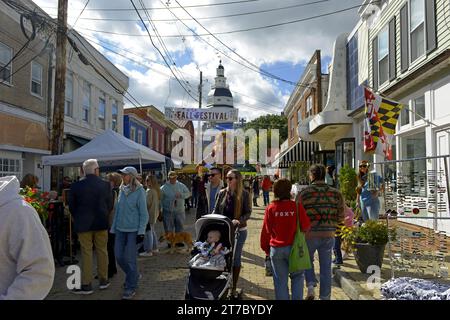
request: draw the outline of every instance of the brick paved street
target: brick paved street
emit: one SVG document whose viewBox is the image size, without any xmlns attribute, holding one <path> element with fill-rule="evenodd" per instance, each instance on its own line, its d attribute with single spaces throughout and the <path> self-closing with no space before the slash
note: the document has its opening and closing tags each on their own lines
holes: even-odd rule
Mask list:
<svg viewBox="0 0 450 320">
<path fill-rule="evenodd" d="M 187 263 L 190 257 L 187 253 L 167 254 L 166 244 L 162 243 L 161 252 L 156 256 L 138 259 L 139 269 L 143 276 L 135 299 L 144 299 L 165 300 L 184 299 L 185 284 L 188 272 Z M 274 299 L 273 281 L 271 277 L 265 277 L 264 260 L 264 254 L 259 245 L 259 239 L 264 213 L 263 207 L 255 208 L 248 224 L 249 234 L 245 245 L 242 259 L 243 265 L 238 286 L 244 290 L 244 299 L 257 300 Z M 122 287 L 124 280 L 124 275 L 120 269 L 118 273 L 111 281 L 111 286 L 106 290 L 102 291 L 98 290 L 98 282 L 94 280 L 94 294 L 87 296 L 75 295 L 69 292 L 66 286 L 67 275 L 65 273 L 66 268 L 57 267 L 54 286 L 47 299 L 70 299 L 74 300 L 81 299 L 95 300 L 100 299 L 121 299 Z M 349 299 L 337 285 L 333 283 L 332 299 L 345 300 Z M 185 228 L 194 234 L 194 214 L 187 214 Z M 158 235 L 162 234 L 162 223 L 158 223 L 157 228 Z M 263 199 L 259 199 L 260 204 Z"/>
</svg>

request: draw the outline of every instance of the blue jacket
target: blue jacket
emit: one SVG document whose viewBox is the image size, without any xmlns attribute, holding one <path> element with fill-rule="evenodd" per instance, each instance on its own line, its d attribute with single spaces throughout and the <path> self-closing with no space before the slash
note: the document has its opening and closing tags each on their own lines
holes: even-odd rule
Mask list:
<svg viewBox="0 0 450 320">
<path fill-rule="evenodd" d="M 191 194 L 187 187 L 182 183 L 178 181 L 173 185 L 169 182 L 167 182 L 160 188 L 161 192 L 161 207 L 165 211 L 180 213 L 178 212 L 184 212 L 185 204 L 185 199 L 190 198 Z M 175 196 L 177 192 L 180 193 L 181 197 L 177 199 Z"/>
<path fill-rule="evenodd" d="M 128 232 L 136 232 L 140 235 L 144 235 L 147 223 L 149 218 L 147 210 L 146 197 L 146 193 L 142 186 L 139 186 L 135 191 L 128 194 L 128 197 L 123 190 L 120 190 L 117 204 L 115 210 L 115 215 L 111 229 L 111 233 L 115 233 L 115 231 Z"/>
</svg>

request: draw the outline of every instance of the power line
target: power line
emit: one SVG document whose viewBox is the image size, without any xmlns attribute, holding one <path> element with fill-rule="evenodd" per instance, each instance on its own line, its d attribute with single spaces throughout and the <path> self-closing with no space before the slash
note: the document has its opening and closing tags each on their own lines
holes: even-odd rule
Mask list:
<svg viewBox="0 0 450 320">
<path fill-rule="evenodd" d="M 246 68 L 250 70 L 258 73 L 267 77 L 274 78 L 274 76 L 270 75 L 271 74 L 261 72 L 259 68 L 253 64 L 249 64 L 253 66 L 251 67 L 247 66 L 249 65 L 244 64 L 230 56 L 226 53 L 210 43 L 206 40 L 203 38 L 198 36 L 199 39 L 204 42 L 209 46 L 213 48 L 231 60 Z M 274 79 L 282 81 L 294 86 L 304 86 L 306 85 L 295 84 L 297 83 L 287 80 L 283 79 L 279 77 L 277 77 Z M 183 25 L 195 35 L 198 35 L 195 31 L 182 21 L 180 21 Z M 178 19 L 177 15 L 169 8 L 168 7 L 169 12 L 171 12 L 174 17 Z M 230 49 L 229 47 L 230 51 L 234 51 Z"/>
<path fill-rule="evenodd" d="M 123 51 L 134 55 L 142 59 L 147 60 L 150 62 L 155 63 L 162 65 L 158 62 L 144 58 L 140 55 L 136 53 L 104 41 L 97 39 L 96 40 L 100 41 L 101 43 L 94 41 L 92 37 L 88 36 L 89 35 L 81 34 L 86 38 L 90 39 L 94 43 L 98 45 L 102 48 L 112 53 L 122 57 L 132 62 L 141 66 L 152 70 L 170 79 L 174 79 L 174 77 L 163 72 L 153 68 L 141 62 L 131 58 L 106 46 L 101 44 L 103 43 L 109 46 L 115 47 Z M 233 94 L 241 95 L 254 100 L 262 103 L 268 106 L 279 108 L 278 106 L 269 103 L 264 101 L 244 94 L 236 91 L 232 90 Z M 207 102 L 206 97 L 204 99 L 205 104 Z M 188 74 L 188 75 L 193 77 L 193 75 Z M 273 111 L 276 109 L 272 109 Z M 182 71 L 179 72 L 183 73 Z"/>
<path fill-rule="evenodd" d="M 215 16 L 205 17 L 199 17 L 195 19 L 199 20 L 208 20 L 234 17 L 250 15 L 265 13 L 278 11 L 307 6 L 321 3 L 325 2 L 329 2 L 331 0 L 321 0 L 317 1 L 299 4 L 262 10 L 257 11 L 243 12 L 232 14 Z M 110 18 L 95 18 L 85 17 L 79 19 L 83 20 L 100 21 L 132 21 L 137 22 L 140 20 L 132 19 Z M 151 19 L 155 22 L 170 22 L 177 21 L 177 19 Z M 179 20 L 187 21 L 194 20 L 191 18 L 182 18 Z"/>
<path fill-rule="evenodd" d="M 256 27 L 241 29 L 219 32 L 214 32 L 215 35 L 231 34 L 245 32 L 267 29 L 268 28 L 273 28 L 282 26 L 311 20 L 332 15 L 348 11 L 359 8 L 362 5 L 357 5 L 334 11 L 322 14 L 294 20 L 269 25 L 265 25 Z M 97 30 L 86 28 L 81 28 L 81 29 L 94 32 L 119 35 L 137 37 L 142 37 L 146 35 L 140 34 L 121 33 L 102 30 Z M 191 37 L 193 36 L 198 37 L 211 36 L 207 32 L 206 34 L 184 35 L 160 35 L 164 38 L 179 37 Z M 370 3 L 376 3 L 382 0 L 377 0 Z M 176 19 L 180 21 L 182 20 Z"/>
<path fill-rule="evenodd" d="M 174 67 L 173 67 L 177 73 L 178 75 L 183 81 L 183 82 L 191 89 L 187 91 L 194 91 L 193 87 L 190 84 L 184 77 L 182 73 L 178 70 L 176 63 L 172 57 L 171 56 L 169 51 L 166 46 L 164 41 L 160 36 L 155 24 L 152 21 L 150 15 L 149 15 L 147 10 L 143 10 L 146 15 L 149 22 L 152 27 L 159 42 L 168 59 Z M 142 0 L 139 0 L 140 3 L 143 8 L 145 6 Z"/>
<path fill-rule="evenodd" d="M 87 0 L 82 10 L 76 19 L 73 25 L 73 28 L 75 28 L 77 21 L 78 21 L 85 10 L 90 1 L 91 0 Z"/>
<path fill-rule="evenodd" d="M 20 71 L 24 68 L 28 66 L 28 64 L 43 53 L 47 48 L 50 41 L 51 36 L 49 36 L 46 41 L 43 48 L 33 56 L 29 59 L 23 64 L 18 68 L 17 68 L 6 78 L 2 79 L 2 81 L 8 81 L 14 75 Z M 36 46 L 32 48 L 34 49 L 37 45 Z M 0 71 L 1 73 L 1 69 Z"/>
<path fill-rule="evenodd" d="M 136 12 L 145 28 L 152 44 L 153 46 L 158 52 L 161 56 L 175 78 L 180 85 L 194 100 L 198 102 L 198 100 L 191 96 L 190 92 L 188 92 L 188 91 L 177 77 L 164 56 L 157 46 L 154 43 L 151 35 L 147 27 L 147 26 L 143 20 L 139 11 L 132 0 L 130 0 Z"/>
<path fill-rule="evenodd" d="M 185 7 L 187 7 L 191 8 L 210 7 L 218 6 L 231 5 L 245 3 L 261 1 L 259 0 L 239 0 L 241 1 L 237 1 L 225 2 L 208 4 L 198 5 L 190 5 Z M 122 11 L 120 12 L 127 11 L 134 11 L 134 9 L 124 8 L 90 8 L 85 10 L 90 11 Z M 147 8 L 137 9 L 139 10 L 158 10 L 167 9 L 164 7 L 152 7 Z M 43 7 L 42 8 L 52 9 L 56 9 L 58 8 L 52 7 Z M 173 7 L 176 8 L 178 7 Z"/>
<path fill-rule="evenodd" d="M 277 76 L 257 66 L 253 63 L 247 59 L 231 48 L 220 39 L 212 33 L 196 19 L 184 8 L 182 7 L 178 1 L 179 0 L 175 0 L 175 1 L 190 17 L 206 31 L 215 39 L 229 50 L 247 63 L 257 69 L 264 74 L 277 80 L 291 84 L 296 85 L 296 83 L 292 81 L 287 80 Z"/>
<path fill-rule="evenodd" d="M 116 92 L 120 94 L 131 103 L 136 107 L 137 107 L 135 103 L 124 94 L 127 93 L 139 106 L 143 106 L 127 89 L 123 87 L 119 81 L 105 68 L 104 68 L 102 64 L 90 51 L 84 43 L 78 36 L 75 32 L 73 34 L 79 41 L 93 59 L 97 62 L 99 66 L 102 66 L 103 70 L 121 87 L 123 91 L 120 90 L 113 84 L 111 82 L 98 68 L 88 61 L 84 55 L 79 56 L 80 60 L 85 64 L 89 64 L 107 83 L 111 85 L 111 86 Z M 81 53 L 74 43 L 73 40 L 69 42 L 76 52 Z"/>
</svg>

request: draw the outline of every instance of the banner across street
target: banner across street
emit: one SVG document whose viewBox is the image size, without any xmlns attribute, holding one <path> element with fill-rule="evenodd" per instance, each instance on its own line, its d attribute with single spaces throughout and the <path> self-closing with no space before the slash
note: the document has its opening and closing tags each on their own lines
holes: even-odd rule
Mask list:
<svg viewBox="0 0 450 320">
<path fill-rule="evenodd" d="M 233 122 L 238 121 L 238 110 L 233 108 L 225 107 L 218 107 L 203 109 L 191 108 L 187 108 L 165 107 L 165 115 L 166 119 L 173 120 L 181 120 L 204 121 L 211 121 L 219 123 L 224 122 Z"/>
</svg>

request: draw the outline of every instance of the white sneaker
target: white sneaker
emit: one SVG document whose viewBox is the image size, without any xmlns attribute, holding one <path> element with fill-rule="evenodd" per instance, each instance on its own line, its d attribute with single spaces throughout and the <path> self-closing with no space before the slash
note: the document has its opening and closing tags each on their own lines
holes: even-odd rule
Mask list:
<svg viewBox="0 0 450 320">
<path fill-rule="evenodd" d="M 308 286 L 306 300 L 314 300 L 315 298 L 314 286 Z"/>
<path fill-rule="evenodd" d="M 158 253 L 159 251 L 159 249 L 155 249 L 154 251 L 153 249 L 153 253 Z"/>
<path fill-rule="evenodd" d="M 151 252 L 143 252 L 138 255 L 141 257 L 149 257 L 153 256 L 153 253 Z"/>
</svg>

